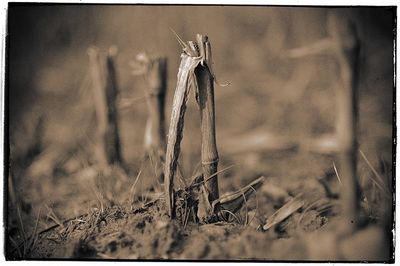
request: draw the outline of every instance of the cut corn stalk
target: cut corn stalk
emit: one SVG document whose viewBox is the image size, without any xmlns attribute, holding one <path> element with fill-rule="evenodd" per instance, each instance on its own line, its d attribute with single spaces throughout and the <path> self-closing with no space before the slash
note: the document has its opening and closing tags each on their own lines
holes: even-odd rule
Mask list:
<svg viewBox="0 0 400 266">
<path fill-rule="evenodd" d="M 183 137 L 184 116 L 186 109 L 186 105 L 191 84 L 194 79 L 194 69 L 197 67 L 201 60 L 197 57 L 193 57 L 185 52 L 181 54 L 181 62 L 179 67 L 177 83 L 173 100 L 172 111 L 169 129 L 166 153 L 164 176 L 164 182 L 167 207 L 169 216 L 173 219 L 174 213 L 174 178 L 177 167 L 178 158 L 180 153 L 180 143 Z"/>
<path fill-rule="evenodd" d="M 165 158 L 165 150 L 166 146 L 165 135 L 165 115 L 164 110 L 167 81 L 167 60 L 163 57 L 151 57 L 144 53 L 142 53 L 136 56 L 136 60 L 130 63 L 133 69 L 133 73 L 143 75 L 147 84 L 146 93 L 146 100 L 149 114 L 145 130 L 144 145 L 146 151 L 150 157 L 152 162 L 155 174 L 161 182 L 163 179 L 163 166 Z"/>
<path fill-rule="evenodd" d="M 357 175 L 357 153 L 358 147 L 357 138 L 358 116 L 358 91 L 357 93 L 360 43 L 358 38 L 355 26 L 349 18 L 344 18 L 337 14 L 331 14 L 328 18 L 328 32 L 335 41 L 335 55 L 340 68 L 340 76 L 341 82 L 340 86 L 337 90 L 336 101 L 337 114 L 336 125 L 336 132 L 339 144 L 338 160 L 339 166 L 339 173 L 343 184 L 341 193 L 342 223 L 343 232 L 345 233 L 354 231 L 357 227 L 359 218 L 360 191 Z"/>
<path fill-rule="evenodd" d="M 218 168 L 218 163 L 219 159 L 216 142 L 215 118 L 214 87 L 215 77 L 212 71 L 211 49 L 208 37 L 197 34 L 197 44 L 199 48 L 199 54 L 203 56 L 204 63 L 196 68 L 195 72 L 197 87 L 197 97 L 200 110 L 201 130 L 202 141 L 201 144 L 201 156 L 204 181 L 202 185 L 203 197 L 199 198 L 205 204 L 199 203 L 199 204 L 206 207 L 204 215 L 200 215 L 199 219 L 205 219 L 218 209 L 218 204 L 215 209 L 210 207 L 210 204 L 219 198 L 218 178 L 217 174 Z"/>
<path fill-rule="evenodd" d="M 174 97 L 167 146 L 165 168 L 165 189 L 168 213 L 171 218 L 174 216 L 174 176 L 176 171 L 182 137 L 187 98 L 191 85 L 195 90 L 195 96 L 200 108 L 201 127 L 202 137 L 202 149 L 201 151 L 203 174 L 205 182 L 201 184 L 202 194 L 199 205 L 205 206 L 204 212 L 200 215 L 202 219 L 212 215 L 211 202 L 219 198 L 218 183 L 217 178 L 218 154 L 216 145 L 215 128 L 214 85 L 216 80 L 212 65 L 211 46 L 207 36 L 197 34 L 195 42 L 190 41 L 186 43 L 174 32 L 183 50 L 181 62 L 178 73 L 178 79 Z"/>
<path fill-rule="evenodd" d="M 234 215 L 234 212 L 240 209 L 248 197 L 262 184 L 264 177 L 260 177 L 247 186 L 236 192 L 220 198 L 218 186 L 218 154 L 216 142 L 215 125 L 214 84 L 216 81 L 212 66 L 211 46 L 207 36 L 197 34 L 196 38 L 196 42 L 191 42 L 185 43 L 176 35 L 179 42 L 183 49 L 178 75 L 178 80 L 175 92 L 171 117 L 166 154 L 165 173 L 165 190 L 168 212 L 169 216 L 172 218 L 176 215 L 186 224 L 191 211 L 187 208 L 192 208 L 193 197 L 197 198 L 198 202 L 197 209 L 197 218 L 203 222 L 208 222 L 224 218 L 226 213 Z M 191 186 L 185 189 L 174 192 L 174 178 L 178 163 L 178 159 L 180 151 L 180 144 L 182 137 L 185 111 L 187 99 L 191 84 L 194 87 L 196 99 L 199 105 L 200 111 L 202 142 L 201 154 L 202 164 L 202 174 L 197 175 Z M 196 189 L 199 185 L 201 190 Z"/>
<path fill-rule="evenodd" d="M 342 178 L 343 188 L 341 192 L 342 222 L 343 233 L 348 233 L 354 231 L 357 227 L 359 216 L 360 192 L 357 175 L 357 152 L 358 146 L 357 139 L 358 117 L 358 90 L 357 92 L 359 69 L 359 61 L 360 41 L 355 24 L 350 17 L 347 17 L 339 12 L 333 11 L 328 14 L 327 27 L 328 37 L 308 47 L 304 47 L 289 51 L 289 57 L 296 58 L 301 58 L 307 56 L 321 54 L 329 54 L 334 57 L 339 67 L 339 84 L 336 90 L 336 109 L 337 116 L 336 121 L 337 155 L 339 168 L 339 172 Z"/>
<path fill-rule="evenodd" d="M 106 168 L 111 164 L 123 163 L 122 162 L 120 147 L 120 141 L 118 129 L 118 118 L 117 105 L 116 101 L 118 92 L 116 76 L 116 71 L 114 63 L 117 52 L 116 47 L 111 47 L 105 57 L 100 52 L 97 48 L 92 47 L 88 49 L 91 76 L 93 87 L 94 104 L 95 104 L 97 122 L 96 141 L 95 152 L 98 162 L 102 168 Z"/>
</svg>

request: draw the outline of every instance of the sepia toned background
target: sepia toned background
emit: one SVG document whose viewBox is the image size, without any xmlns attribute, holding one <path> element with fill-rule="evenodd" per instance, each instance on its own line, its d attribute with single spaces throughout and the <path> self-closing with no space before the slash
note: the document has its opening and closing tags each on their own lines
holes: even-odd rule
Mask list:
<svg viewBox="0 0 400 266">
<path fill-rule="evenodd" d="M 90 89 L 87 49 L 92 45 L 104 50 L 114 45 L 119 49 L 116 64 L 120 98 L 134 103 L 128 107 L 120 110 L 120 131 L 123 157 L 129 171 L 130 185 L 139 171 L 144 152 L 143 145 L 147 108 L 144 98 L 145 84 L 142 78 L 132 75 L 129 63 L 140 52 L 166 56 L 168 60 L 168 80 L 166 110 L 166 121 L 168 126 L 180 57 L 181 48 L 170 28 L 184 40 L 194 40 L 196 32 L 208 35 L 212 45 L 215 72 L 219 81 L 231 83 L 226 87 L 215 86 L 217 144 L 221 160 L 220 169 L 233 164 L 235 168 L 220 175 L 220 190 L 227 192 L 239 188 L 257 175 L 270 177 L 271 182 L 292 194 L 308 188 L 314 191 L 320 189 L 313 180 L 330 169 L 334 160 L 331 154 L 323 154 L 307 149 L 309 141 L 333 135 L 336 114 L 334 97 L 338 79 L 338 71 L 334 59 L 327 55 L 293 59 L 286 57 L 290 49 L 309 45 L 327 36 L 326 25 L 327 14 L 334 9 L 313 7 L 187 6 L 95 5 L 10 5 L 8 13 L 8 53 L 7 80 L 9 116 L 10 171 L 17 199 L 22 206 L 19 215 L 9 201 L 8 232 L 14 240 L 21 239 L 21 220 L 25 231 L 34 231 L 38 210 L 42 209 L 38 227 L 44 229 L 53 223 L 48 217 L 52 211 L 60 221 L 81 214 L 96 205 L 98 199 L 81 177 L 71 174 L 90 165 L 93 154 L 88 147 L 94 133 L 94 109 Z M 392 167 L 394 70 L 393 59 L 394 9 L 385 7 L 360 7 L 356 8 L 340 8 L 333 11 L 349 16 L 355 21 L 361 41 L 361 54 L 359 90 L 360 108 L 359 143 L 362 150 L 373 166 L 390 176 Z M 143 251 L 135 257 L 128 257 L 137 251 L 118 248 L 116 252 L 101 251 L 117 258 L 179 258 L 212 259 L 218 258 L 303 259 L 304 253 L 298 242 L 289 242 L 295 234 L 285 232 L 283 245 L 281 235 L 264 235 L 249 231 L 247 227 L 204 236 L 192 231 L 179 237 L 179 243 L 167 250 L 143 244 Z M 192 95 L 189 99 L 181 157 L 184 175 L 189 178 L 200 159 L 199 111 Z M 91 256 L 77 252 L 81 238 L 76 236 L 56 244 L 40 240 L 28 257 L 69 257 Z M 75 164 L 47 165 L 33 175 L 30 167 L 45 150 L 56 150 L 70 161 L 70 156 L 75 158 Z M 373 175 L 366 162 L 359 159 L 360 182 L 369 201 L 370 214 L 374 215 L 382 202 L 367 193 L 373 190 L 369 176 Z M 277 209 L 277 203 L 260 195 L 256 217 L 264 220 Z M 143 192 L 151 182 L 151 177 L 144 176 L 138 183 Z M 149 230 L 150 240 L 138 237 L 136 241 L 154 241 L 157 229 Z M 199 241 L 201 251 L 189 248 L 191 241 Z M 295 149 L 287 149 L 293 142 L 302 144 Z M 169 231 L 172 235 L 162 236 L 173 241 L 177 237 Z M 317 226 L 309 231 L 318 230 L 322 225 Z"/>
</svg>

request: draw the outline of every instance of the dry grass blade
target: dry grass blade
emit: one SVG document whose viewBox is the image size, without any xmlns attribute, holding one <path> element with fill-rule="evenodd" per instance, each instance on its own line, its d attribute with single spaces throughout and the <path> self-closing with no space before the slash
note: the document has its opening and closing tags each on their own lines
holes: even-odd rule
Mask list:
<svg viewBox="0 0 400 266">
<path fill-rule="evenodd" d="M 383 183 L 382 185 L 384 179 L 382 177 L 376 170 L 372 165 L 360 148 L 359 152 L 375 176 L 375 178 L 371 177 L 371 179 L 380 190 L 388 194 L 384 194 L 384 195 L 388 197 L 388 195 L 386 195 L 391 193 L 390 192 L 386 187 L 385 188 Z"/>
<path fill-rule="evenodd" d="M 241 219 L 232 212 L 228 210 L 223 209 L 219 211 L 223 214 L 227 214 L 230 215 L 236 219 L 236 220 L 239 224 L 241 223 Z M 228 219 L 227 222 L 229 222 Z"/>
<path fill-rule="evenodd" d="M 232 165 L 228 166 L 227 167 L 222 169 L 218 171 L 206 178 L 203 182 L 206 182 L 215 176 L 225 171 L 230 169 L 231 168 L 235 166 L 233 163 Z"/>
<path fill-rule="evenodd" d="M 99 203 L 101 211 L 102 213 L 104 210 L 104 196 L 101 192 L 98 184 L 96 184 L 96 180 L 94 180 L 94 183 L 88 181 L 85 185 L 89 191 L 91 191 L 95 196 Z M 101 173 L 96 174 L 99 175 L 103 173 Z"/>
<path fill-rule="evenodd" d="M 145 161 L 144 159 L 141 165 L 140 169 L 137 175 L 135 180 L 130 189 L 130 198 L 133 202 L 134 193 L 136 188 L 136 186 L 138 182 L 140 177 L 143 170 L 143 166 L 145 162 Z"/>
<path fill-rule="evenodd" d="M 338 206 L 338 204 L 333 202 L 328 202 L 324 204 L 321 204 L 323 205 L 317 207 L 316 210 L 319 214 L 321 214 L 326 211 L 330 209 L 334 208 Z"/>
<path fill-rule="evenodd" d="M 250 225 L 251 223 L 252 225 L 253 220 L 256 218 L 259 205 L 258 207 L 258 197 L 256 192 L 255 190 L 255 194 L 256 200 L 255 198 L 256 204 L 256 205 L 253 217 L 245 224 L 246 227 Z M 246 211 L 246 215 L 248 215 L 247 209 Z"/>
<path fill-rule="evenodd" d="M 336 166 L 334 162 L 333 163 L 333 167 L 337 178 L 340 184 L 341 186 L 342 184 L 342 183 L 338 172 Z"/>
<path fill-rule="evenodd" d="M 9 238 L 12 244 L 14 245 L 19 257 L 22 258 L 22 254 L 18 244 L 16 242 L 10 235 Z"/>
<path fill-rule="evenodd" d="M 23 240 L 23 254 L 27 253 L 26 252 L 26 246 L 25 244 L 27 240 L 27 238 L 24 227 L 21 214 L 20 208 L 17 204 L 16 208 L 18 217 L 18 220 L 20 225 L 20 229 L 22 234 Z"/>
<path fill-rule="evenodd" d="M 267 230 L 283 221 L 284 220 L 294 213 L 299 209 L 304 206 L 305 202 L 304 201 L 301 197 L 301 195 L 298 195 L 283 206 L 268 218 L 265 225 L 263 227 L 264 230 Z"/>
<path fill-rule="evenodd" d="M 76 217 L 70 218 L 61 222 L 60 224 L 56 224 L 48 227 L 36 233 L 36 239 L 41 235 L 50 231 L 56 228 L 61 227 L 65 228 L 66 225 L 70 222 L 75 220 L 81 222 L 88 222 L 82 219 L 88 216 L 88 214 L 83 214 L 81 215 Z M 10 252 L 13 252 L 17 250 L 17 252 L 22 254 L 20 250 L 20 246 L 24 245 L 23 246 L 25 251 L 26 244 L 26 242 L 24 238 L 18 245 L 13 239 L 12 242 L 14 242 L 16 247 Z M 31 238 L 35 235 L 32 235 L 28 237 Z M 24 254 L 26 254 L 26 253 L 24 250 Z"/>
<path fill-rule="evenodd" d="M 183 170 L 181 164 L 180 165 L 178 161 L 177 166 L 177 171 L 178 169 L 177 174 L 178 180 L 180 181 L 181 185 L 186 188 L 187 186 L 184 176 L 185 176 L 183 172 Z"/>
<path fill-rule="evenodd" d="M 391 170 L 388 165 L 384 158 L 381 155 L 380 160 L 380 168 L 386 181 L 387 186 L 390 191 L 392 191 L 392 180 L 391 173 L 390 175 Z"/>
<path fill-rule="evenodd" d="M 231 212 L 235 212 L 240 209 L 245 201 L 245 199 L 248 199 L 251 195 L 253 193 L 261 186 L 265 178 L 263 175 L 252 182 L 248 185 L 233 193 L 232 193 L 222 196 L 211 204 L 215 207 L 216 203 L 220 203 L 221 208 L 225 210 L 230 210 Z"/>
<path fill-rule="evenodd" d="M 21 258 L 22 258 L 21 254 L 24 258 L 25 257 L 27 253 L 31 251 L 33 249 L 37 239 L 41 232 L 37 232 L 39 221 L 41 213 L 41 207 L 38 212 L 38 216 L 37 216 L 33 233 L 28 237 L 25 232 L 25 230 L 23 230 L 23 238 L 22 242 L 18 244 L 10 237 L 10 239 L 15 246 L 15 249 L 11 252 L 17 251 Z M 23 246 L 23 250 L 22 253 L 19 247 L 22 245 Z M 22 229 L 23 228 L 22 219 L 21 222 L 20 220 Z M 18 208 L 17 206 L 17 210 L 18 212 Z"/>
<path fill-rule="evenodd" d="M 230 169 L 236 165 L 233 164 L 231 165 L 226 167 L 218 171 L 212 175 L 210 176 L 205 180 L 200 181 L 196 182 L 193 184 L 191 184 L 192 187 L 200 185 L 207 181 L 213 177 L 220 174 L 221 173 L 226 171 Z M 199 175 L 194 174 L 193 176 L 193 180 L 196 181 L 199 177 Z"/>
<path fill-rule="evenodd" d="M 323 200 L 324 199 L 317 199 L 317 200 L 308 205 L 303 211 L 299 219 L 298 220 L 297 224 L 299 225 L 307 212 L 308 211 L 310 210 L 317 205 L 317 204 Z"/>
<path fill-rule="evenodd" d="M 40 206 L 36 220 L 34 229 L 33 234 L 32 234 L 30 243 L 29 248 L 30 251 L 33 250 L 34 247 L 36 243 L 38 236 L 39 236 L 38 231 L 38 226 L 41 214 L 41 208 Z"/>
<path fill-rule="evenodd" d="M 46 217 L 50 218 L 53 222 L 62 227 L 63 226 L 60 220 L 54 212 L 52 208 L 50 208 L 46 203 L 45 206 L 46 207 L 48 211 L 48 215 L 47 213 Z"/>
</svg>

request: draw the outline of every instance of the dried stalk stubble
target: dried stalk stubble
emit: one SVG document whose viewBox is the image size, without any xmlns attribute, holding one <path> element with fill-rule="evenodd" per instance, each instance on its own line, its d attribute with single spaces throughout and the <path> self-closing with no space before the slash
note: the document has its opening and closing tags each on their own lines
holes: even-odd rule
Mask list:
<svg viewBox="0 0 400 266">
<path fill-rule="evenodd" d="M 136 56 L 135 60 L 131 62 L 132 70 L 133 75 L 139 75 L 143 76 L 146 83 L 146 101 L 149 115 L 146 125 L 144 139 L 144 147 L 148 156 L 150 157 L 154 172 L 159 181 L 163 182 L 164 176 L 164 166 L 166 146 L 165 115 L 164 109 L 165 105 L 165 99 L 167 87 L 167 60 L 165 57 L 151 56 L 145 53 L 141 53 Z"/>
<path fill-rule="evenodd" d="M 97 122 L 96 139 L 95 152 L 98 162 L 103 169 L 107 169 L 110 164 L 122 163 L 122 158 L 120 148 L 120 142 L 118 128 L 118 114 L 116 106 L 116 100 L 118 92 L 114 62 L 116 54 L 116 50 L 111 48 L 105 59 L 104 57 L 97 48 L 92 47 L 88 49 L 90 69 L 93 85 L 93 94 L 96 113 Z"/>
<path fill-rule="evenodd" d="M 170 218 L 174 218 L 174 177 L 176 172 L 178 159 L 180 152 L 180 145 L 183 135 L 184 118 L 188 96 L 190 90 L 190 86 L 193 81 L 194 70 L 200 62 L 199 58 L 193 57 L 185 53 L 182 53 L 181 58 L 181 62 L 179 67 L 177 83 L 173 101 L 171 118 L 170 123 L 167 144 L 166 157 L 165 161 L 164 182 L 167 207 Z"/>
</svg>

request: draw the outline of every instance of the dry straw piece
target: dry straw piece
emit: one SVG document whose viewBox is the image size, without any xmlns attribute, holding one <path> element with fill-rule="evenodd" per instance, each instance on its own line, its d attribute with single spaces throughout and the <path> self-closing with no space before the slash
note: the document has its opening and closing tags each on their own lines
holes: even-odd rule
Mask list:
<svg viewBox="0 0 400 266">
<path fill-rule="evenodd" d="M 298 195 L 284 205 L 272 215 L 267 219 L 266 223 L 263 227 L 263 230 L 267 230 L 276 225 L 280 223 L 298 210 L 304 206 L 305 202 L 302 198 L 302 195 Z"/>
</svg>

